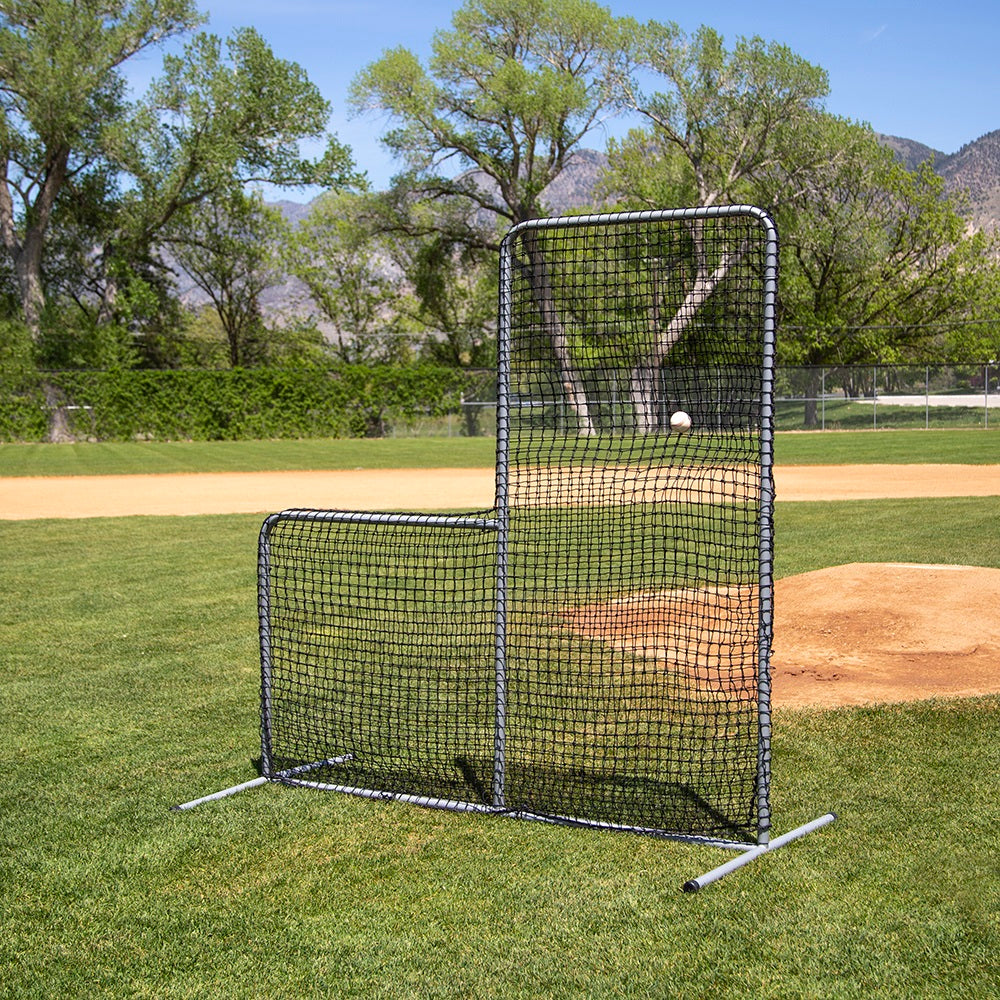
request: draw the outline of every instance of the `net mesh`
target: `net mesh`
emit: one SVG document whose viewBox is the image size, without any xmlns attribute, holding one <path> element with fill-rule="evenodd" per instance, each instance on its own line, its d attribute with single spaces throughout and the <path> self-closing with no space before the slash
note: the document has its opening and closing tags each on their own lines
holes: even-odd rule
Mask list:
<svg viewBox="0 0 1000 1000">
<path fill-rule="evenodd" d="M 327 519 L 304 512 L 289 512 L 271 519 L 266 531 L 269 675 L 265 680 L 265 766 L 272 774 L 332 759 L 339 763 L 296 772 L 300 780 L 321 781 L 417 796 L 428 795 L 450 799 L 480 798 L 491 782 L 494 733 L 494 630 L 496 536 L 490 528 L 444 526 L 418 517 L 404 523 Z"/>
<path fill-rule="evenodd" d="M 502 267 L 496 511 L 452 517 L 357 520 L 296 511 L 270 519 L 262 540 L 265 767 L 332 786 L 643 830 L 752 842 L 766 826 L 766 745 L 760 740 L 760 670 L 770 642 L 769 479 L 768 240 L 758 214 L 733 213 L 530 224 L 507 237 Z M 690 429 L 670 428 L 678 411 L 690 418 Z"/>
</svg>

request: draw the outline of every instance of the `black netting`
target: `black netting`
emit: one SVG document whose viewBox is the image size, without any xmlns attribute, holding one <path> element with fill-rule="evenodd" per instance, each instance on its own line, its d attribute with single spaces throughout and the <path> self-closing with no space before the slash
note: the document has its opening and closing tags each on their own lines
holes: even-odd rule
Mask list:
<svg viewBox="0 0 1000 1000">
<path fill-rule="evenodd" d="M 272 770 L 324 784 L 673 833 L 751 842 L 766 825 L 767 742 L 760 739 L 758 674 L 770 640 L 770 318 L 774 246 L 758 212 L 723 210 L 717 215 L 530 224 L 508 237 L 503 260 L 498 401 L 498 503 L 495 512 L 446 518 L 283 515 L 270 519 L 264 538 L 265 754 Z M 671 427 L 679 412 L 691 427 Z"/>
<path fill-rule="evenodd" d="M 291 512 L 268 519 L 264 540 L 268 578 L 265 592 L 267 643 L 264 699 L 267 765 L 272 774 L 335 758 L 338 764 L 295 772 L 299 779 L 454 799 L 479 798 L 478 785 L 491 785 L 494 732 L 494 689 L 496 534 L 491 528 L 443 526 L 418 517 L 401 524 L 385 520 L 341 520 Z"/>
</svg>

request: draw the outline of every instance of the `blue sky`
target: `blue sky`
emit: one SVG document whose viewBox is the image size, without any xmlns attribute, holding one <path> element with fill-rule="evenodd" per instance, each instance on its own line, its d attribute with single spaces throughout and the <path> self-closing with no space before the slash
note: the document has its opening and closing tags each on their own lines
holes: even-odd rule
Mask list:
<svg viewBox="0 0 1000 1000">
<path fill-rule="evenodd" d="M 785 44 L 829 73 L 831 93 L 825 105 L 829 111 L 871 124 L 879 132 L 911 138 L 948 154 L 1000 125 L 1000 60 L 997 56 L 1000 16 L 999 0 L 819 3 L 812 0 L 749 0 L 681 5 L 643 0 L 603 0 L 614 14 L 676 22 L 688 32 L 705 23 L 722 32 L 729 44 L 739 35 L 755 35 Z M 448 28 L 457 0 L 204 0 L 200 7 L 210 17 L 208 29 L 225 37 L 237 26 L 252 25 L 269 41 L 278 56 L 299 62 L 333 107 L 332 130 L 353 149 L 356 161 L 375 187 L 385 187 L 396 168 L 378 142 L 385 123 L 375 118 L 350 118 L 345 105 L 349 86 L 356 73 L 386 50 L 402 44 L 424 57 L 435 29 Z M 130 70 L 135 85 L 141 87 L 159 68 L 159 56 L 152 56 Z M 589 145 L 603 147 L 604 137 L 597 134 Z"/>
</svg>

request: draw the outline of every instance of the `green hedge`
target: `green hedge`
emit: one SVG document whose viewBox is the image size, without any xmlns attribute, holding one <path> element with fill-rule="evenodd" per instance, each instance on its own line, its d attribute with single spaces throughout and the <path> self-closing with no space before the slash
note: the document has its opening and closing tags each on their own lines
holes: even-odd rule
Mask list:
<svg viewBox="0 0 1000 1000">
<path fill-rule="evenodd" d="M 401 367 L 356 365 L 325 369 L 307 367 L 218 370 L 137 370 L 50 372 L 0 387 L 0 441 L 45 441 L 56 412 L 78 440 L 181 439 L 204 440 L 380 436 L 416 418 L 458 412 L 462 394 L 470 392 L 470 373 L 426 364 Z"/>
</svg>

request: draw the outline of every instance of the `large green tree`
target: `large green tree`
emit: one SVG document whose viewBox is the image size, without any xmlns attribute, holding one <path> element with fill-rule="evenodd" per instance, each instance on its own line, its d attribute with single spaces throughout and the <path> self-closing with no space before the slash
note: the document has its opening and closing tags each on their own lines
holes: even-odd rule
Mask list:
<svg viewBox="0 0 1000 1000">
<path fill-rule="evenodd" d="M 467 0 L 453 15 L 451 30 L 439 30 L 433 37 L 431 59 L 426 67 L 407 48 L 392 49 L 360 73 L 352 86 L 351 102 L 357 110 L 387 113 L 393 125 L 383 142 L 402 162 L 409 182 L 425 195 L 459 194 L 473 206 L 514 225 L 543 213 L 543 191 L 557 178 L 580 143 L 615 107 L 609 87 L 609 53 L 614 51 L 617 26 L 609 11 L 592 0 Z"/>
<path fill-rule="evenodd" d="M 200 18 L 192 0 L 5 0 L 0 5 L 0 240 L 12 263 L 25 322 L 37 334 L 44 308 L 43 262 L 52 218 L 64 187 L 86 174 L 105 158 L 106 127 L 123 113 L 126 103 L 122 65 L 137 55 L 196 25 Z"/>
<path fill-rule="evenodd" d="M 619 193 L 647 207 L 663 207 L 663 200 L 650 205 L 650 197 L 672 196 L 675 203 L 708 206 L 735 201 L 755 189 L 758 179 L 775 171 L 805 171 L 817 158 L 797 141 L 799 125 L 812 117 L 829 91 L 826 72 L 790 51 L 789 47 L 757 38 L 738 38 L 730 51 L 717 31 L 704 25 L 689 37 L 674 24 L 652 21 L 623 32 L 626 43 L 618 81 L 624 106 L 646 123 L 646 130 L 634 130 L 623 143 L 611 142 L 612 178 L 622 183 Z"/>
<path fill-rule="evenodd" d="M 352 182 L 349 152 L 331 137 L 325 155 L 314 160 L 301 156 L 299 142 L 323 136 L 330 107 L 298 65 L 278 58 L 253 29 L 238 30 L 226 43 L 207 33 L 195 36 L 180 55 L 166 57 L 162 76 L 139 101 L 129 101 L 121 68 L 130 58 L 195 27 L 200 19 L 192 0 L 13 0 L 0 5 L 0 239 L 12 263 L 24 318 L 37 337 L 40 331 L 46 296 L 46 266 L 58 257 L 51 246 L 54 225 L 77 232 L 76 245 L 91 250 L 75 257 L 102 303 L 100 320 L 115 319 L 122 285 L 161 265 L 155 248 L 163 233 L 186 208 L 255 180 L 287 186 Z"/>
<path fill-rule="evenodd" d="M 908 170 L 867 126 L 824 114 L 802 129 L 801 142 L 827 154 L 791 184 L 778 183 L 775 214 L 782 233 L 782 260 L 780 361 L 808 366 L 925 360 L 970 322 L 979 321 L 997 306 L 999 246 L 982 232 L 970 232 L 962 203 L 946 195 L 943 181 L 927 162 L 914 171 Z M 814 407 L 807 405 L 806 423 L 815 419 Z"/>
<path fill-rule="evenodd" d="M 176 241 L 187 209 L 206 201 L 232 202 L 244 185 L 261 182 L 292 188 L 313 185 L 341 187 L 361 182 L 354 172 L 349 150 L 329 135 L 325 152 L 318 160 L 301 155 L 301 140 L 323 138 L 330 107 L 299 65 L 277 57 L 255 29 L 238 29 L 225 44 L 215 35 L 198 34 L 180 54 L 165 58 L 163 75 L 110 135 L 115 163 L 131 183 L 119 200 L 99 258 L 105 318 L 114 316 L 118 286 L 117 275 L 135 263 L 156 258 L 158 242 L 167 230 Z"/>
<path fill-rule="evenodd" d="M 458 199 L 466 211 L 447 214 L 458 224 L 447 240 L 496 250 L 503 228 L 544 215 L 544 190 L 563 172 L 573 153 L 596 126 L 617 109 L 612 88 L 613 60 L 620 48 L 619 25 L 606 8 L 590 0 L 468 0 L 453 15 L 451 30 L 439 30 L 433 37 L 431 59 L 426 67 L 409 49 L 393 49 L 363 71 L 353 85 L 351 101 L 356 109 L 387 113 L 393 126 L 384 137 L 385 144 L 401 160 L 406 172 L 398 181 L 411 198 Z M 569 339 L 553 303 L 544 255 L 536 244 L 527 239 L 524 260 L 519 262 L 530 276 L 538 306 L 583 434 L 594 431 L 582 384 L 574 365 Z"/>
<path fill-rule="evenodd" d="M 316 202 L 289 242 L 288 267 L 306 286 L 324 324 L 332 335 L 334 354 L 346 363 L 399 362 L 410 356 L 412 326 L 407 319 L 414 310 L 402 285 L 402 276 L 388 248 L 389 238 L 374 221 L 379 217 L 370 194 L 329 192 Z"/>
<path fill-rule="evenodd" d="M 817 156 L 797 140 L 802 123 L 812 121 L 827 90 L 826 74 L 781 45 L 740 37 L 730 51 L 717 31 L 703 26 L 689 37 L 674 24 L 653 21 L 628 30 L 618 81 L 624 105 L 646 122 L 646 127 L 632 130 L 624 140 L 610 142 L 606 193 L 626 206 L 638 208 L 751 202 L 765 179 L 780 173 L 787 185 L 810 168 Z M 657 331 L 629 374 L 630 396 L 638 429 L 648 432 L 658 429 L 654 395 L 655 371 L 684 334 L 691 321 L 727 276 L 742 252 L 738 247 L 714 256 L 702 237 L 704 222 L 692 221 L 690 267 L 686 294 L 677 309 L 658 308 L 653 321 Z"/>
<path fill-rule="evenodd" d="M 252 365 L 262 354 L 266 335 L 261 303 L 263 292 L 285 281 L 279 257 L 289 236 L 289 227 L 278 210 L 265 205 L 261 196 L 234 189 L 224 195 L 204 200 L 177 219 L 176 236 L 169 244 L 177 263 L 209 299 L 225 334 L 230 364 L 234 367 Z"/>
<path fill-rule="evenodd" d="M 426 331 L 421 348 L 422 356 L 452 367 L 491 367 L 495 361 L 495 329 L 497 293 L 497 258 L 494 246 L 469 239 L 469 203 L 460 197 L 448 196 L 431 199 L 416 197 L 409 191 L 398 186 L 366 199 L 366 229 L 377 235 L 384 252 L 390 257 L 404 280 L 408 295 L 401 298 L 401 304 L 417 328 Z"/>
</svg>

